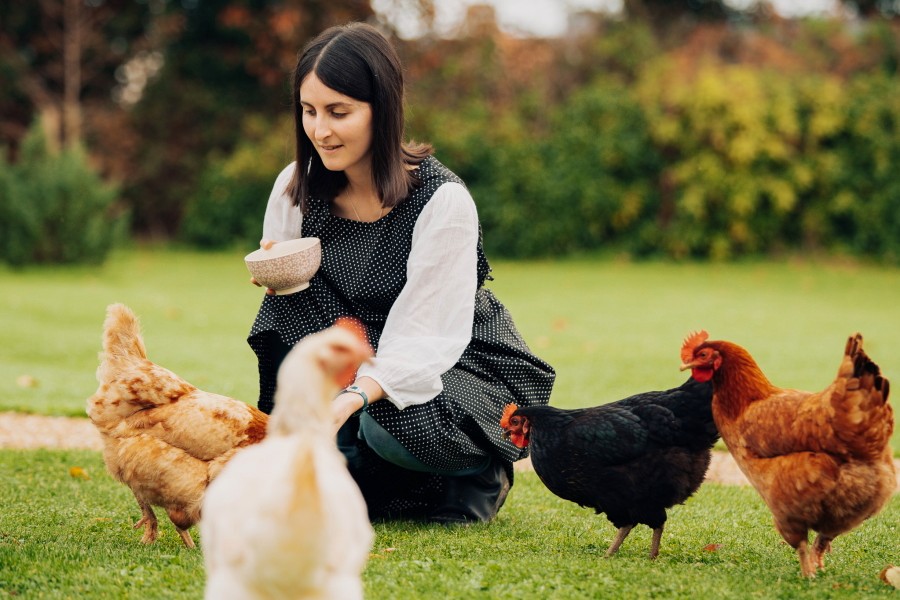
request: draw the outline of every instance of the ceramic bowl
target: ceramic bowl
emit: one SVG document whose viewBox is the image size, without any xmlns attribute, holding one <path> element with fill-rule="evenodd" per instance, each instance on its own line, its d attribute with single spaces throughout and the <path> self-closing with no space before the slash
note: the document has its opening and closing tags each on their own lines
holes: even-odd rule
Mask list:
<svg viewBox="0 0 900 600">
<path fill-rule="evenodd" d="M 245 256 L 245 263 L 250 273 L 262 286 L 273 289 L 278 295 L 292 294 L 307 288 L 310 281 L 320 267 L 321 261 L 321 244 L 319 238 L 310 237 L 278 242 L 267 250 L 261 248 Z"/>
</svg>

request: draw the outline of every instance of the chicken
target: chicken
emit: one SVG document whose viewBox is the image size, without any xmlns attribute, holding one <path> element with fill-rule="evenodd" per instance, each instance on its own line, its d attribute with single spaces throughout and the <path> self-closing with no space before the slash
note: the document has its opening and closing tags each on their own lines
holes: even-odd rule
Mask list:
<svg viewBox="0 0 900 600">
<path fill-rule="evenodd" d="M 605 556 L 613 555 L 636 524 L 645 524 L 653 529 L 650 557 L 657 558 L 668 508 L 683 502 L 700 487 L 710 462 L 712 447 L 718 438 L 711 412 L 712 386 L 689 378 L 683 385 L 669 390 L 645 392 L 611 403 L 591 408 L 568 410 L 547 406 L 520 408 L 513 404 L 507 406 L 500 424 L 506 436 L 518 447 L 529 447 L 534 470 L 549 490 L 560 497 L 605 514 L 618 531 Z"/>
<path fill-rule="evenodd" d="M 123 304 L 113 304 L 107 308 L 100 365 L 97 371 L 98 389 L 87 401 L 87 414 L 102 436 L 104 461 L 109 472 L 132 490 L 143 515 L 134 528 L 144 527 L 142 543 L 153 543 L 158 535 L 158 525 L 153 506 L 163 507 L 187 547 L 195 547 L 188 529 L 199 521 L 202 499 L 207 486 L 231 457 L 243 447 L 259 442 L 265 435 L 268 416 L 244 402 L 198 389 L 170 371 L 148 360 L 138 321 L 133 312 Z"/>
<path fill-rule="evenodd" d="M 714 388 L 713 415 L 721 435 L 736 462 L 773 513 L 776 529 L 798 555 L 802 576 L 814 577 L 818 568 L 824 568 L 824 557 L 835 537 L 852 530 L 883 507 L 897 486 L 889 441 L 893 430 L 892 407 L 888 404 L 889 382 L 862 349 L 862 336 L 856 333 L 848 339 L 836 378 L 823 390 L 816 393 L 776 387 L 767 378 L 745 348 L 726 341 L 708 341 L 708 334 L 704 330 L 692 336 L 689 350 L 683 354 L 682 370 L 691 369 L 693 378 L 712 382 Z M 808 538 L 810 529 L 818 534 L 810 547 Z"/>
<path fill-rule="evenodd" d="M 345 459 L 336 446 L 330 405 L 340 388 L 350 382 L 358 366 L 371 355 L 370 347 L 340 324 L 301 340 L 287 355 L 279 370 L 275 406 L 271 416 L 267 438 L 260 444 L 247 449 L 229 463 L 209 489 L 203 505 L 204 518 L 200 525 L 207 577 L 205 597 L 211 600 L 294 599 L 362 599 L 361 575 L 374 539 L 364 498 L 347 469 Z"/>
</svg>

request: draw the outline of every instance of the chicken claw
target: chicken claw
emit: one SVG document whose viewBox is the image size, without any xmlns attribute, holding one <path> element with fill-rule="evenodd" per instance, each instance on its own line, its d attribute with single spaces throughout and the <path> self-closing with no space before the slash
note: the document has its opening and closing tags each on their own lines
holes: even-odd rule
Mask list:
<svg viewBox="0 0 900 600">
<path fill-rule="evenodd" d="M 158 533 L 158 523 L 155 515 L 149 505 L 142 506 L 143 512 L 142 518 L 133 525 L 134 530 L 144 526 L 144 534 L 140 543 L 147 544 L 153 543 L 157 539 Z"/>
</svg>

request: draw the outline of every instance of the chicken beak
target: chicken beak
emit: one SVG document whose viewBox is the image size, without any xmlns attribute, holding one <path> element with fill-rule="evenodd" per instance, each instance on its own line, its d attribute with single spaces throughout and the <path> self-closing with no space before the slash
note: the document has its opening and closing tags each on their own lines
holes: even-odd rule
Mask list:
<svg viewBox="0 0 900 600">
<path fill-rule="evenodd" d="M 684 371 L 695 367 L 695 363 L 693 362 L 688 362 L 690 363 L 685 363 L 681 364 L 679 369 L 680 371 Z"/>
<path fill-rule="evenodd" d="M 511 435 L 511 430 L 508 430 L 504 429 L 502 435 L 503 439 L 509 439 Z"/>
</svg>

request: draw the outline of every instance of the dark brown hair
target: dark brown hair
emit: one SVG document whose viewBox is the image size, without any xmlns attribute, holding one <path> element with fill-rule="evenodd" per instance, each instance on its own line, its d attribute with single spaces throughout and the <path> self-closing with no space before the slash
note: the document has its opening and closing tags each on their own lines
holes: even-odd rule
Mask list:
<svg viewBox="0 0 900 600">
<path fill-rule="evenodd" d="M 394 207 L 408 195 L 418 182 L 416 174 L 409 166 L 418 164 L 433 152 L 430 145 L 404 142 L 404 87 L 402 65 L 394 48 L 376 28 L 364 23 L 352 23 L 327 29 L 306 45 L 300 54 L 293 76 L 293 98 L 296 144 L 296 171 L 287 191 L 305 214 L 310 196 L 331 200 L 347 186 L 347 179 L 343 172 L 326 169 L 302 125 L 303 108 L 300 103 L 300 86 L 310 73 L 314 73 L 324 85 L 344 95 L 369 104 L 372 112 L 372 163 L 373 179 L 383 206 Z"/>
</svg>

